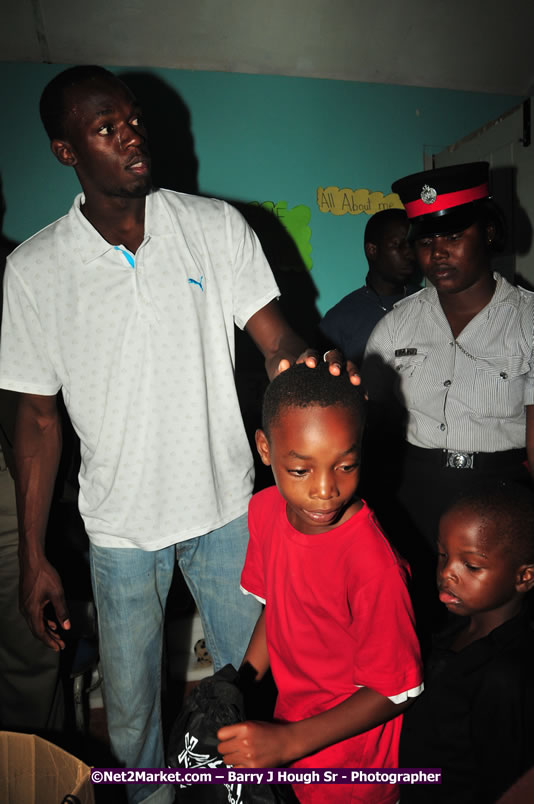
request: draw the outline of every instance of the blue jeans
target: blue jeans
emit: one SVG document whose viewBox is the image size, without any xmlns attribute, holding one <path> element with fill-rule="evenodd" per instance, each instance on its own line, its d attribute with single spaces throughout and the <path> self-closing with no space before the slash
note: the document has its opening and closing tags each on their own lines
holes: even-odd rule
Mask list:
<svg viewBox="0 0 534 804">
<path fill-rule="evenodd" d="M 90 547 L 90 556 L 93 591 L 98 612 L 100 653 L 103 671 L 105 704 L 111 744 L 117 759 L 127 767 L 161 767 L 165 765 L 161 724 L 161 664 L 165 605 L 176 559 L 192 593 L 200 613 L 207 645 L 217 670 L 228 663 L 239 666 L 262 608 L 255 599 L 240 592 L 239 583 L 248 540 L 247 517 L 243 516 L 226 525 L 202 536 L 153 552 L 134 549 Z M 170 804 L 174 799 L 174 786 L 148 784 L 127 786 L 129 803 Z"/>
</svg>

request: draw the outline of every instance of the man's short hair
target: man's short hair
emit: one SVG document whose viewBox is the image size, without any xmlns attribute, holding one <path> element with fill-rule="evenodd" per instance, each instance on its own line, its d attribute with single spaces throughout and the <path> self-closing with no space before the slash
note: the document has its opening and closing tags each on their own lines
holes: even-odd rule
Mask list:
<svg viewBox="0 0 534 804">
<path fill-rule="evenodd" d="M 65 138 L 64 124 L 69 110 L 66 106 L 66 91 L 72 88 L 101 78 L 117 80 L 115 75 L 105 68 L 94 65 L 83 65 L 70 68 L 56 75 L 47 85 L 43 91 L 40 101 L 40 114 L 42 122 L 50 140 Z"/>
<path fill-rule="evenodd" d="M 352 411 L 359 422 L 362 430 L 365 419 L 365 404 L 363 394 L 359 387 L 352 384 L 347 373 L 343 371 L 339 377 L 331 374 L 327 363 L 323 362 L 313 369 L 303 364 L 294 365 L 277 376 L 269 385 L 265 393 L 263 404 L 262 426 L 267 438 L 273 425 L 278 421 L 283 411 L 287 408 L 294 407 L 303 408 L 315 406 L 325 407 L 336 406 L 344 407 Z"/>
<path fill-rule="evenodd" d="M 403 222 L 408 228 L 408 218 L 404 209 L 396 208 L 389 209 L 380 211 L 371 216 L 367 222 L 364 234 L 364 244 L 370 243 L 377 244 L 383 235 L 384 231 L 389 224 L 393 222 Z"/>
<path fill-rule="evenodd" d="M 492 545 L 496 542 L 510 553 L 518 565 L 534 563 L 534 491 L 528 486 L 518 482 L 503 480 L 481 480 L 475 488 L 461 495 L 448 509 L 446 513 L 454 511 L 461 512 L 469 511 L 480 518 L 482 528 L 488 530 L 488 539 Z"/>
</svg>

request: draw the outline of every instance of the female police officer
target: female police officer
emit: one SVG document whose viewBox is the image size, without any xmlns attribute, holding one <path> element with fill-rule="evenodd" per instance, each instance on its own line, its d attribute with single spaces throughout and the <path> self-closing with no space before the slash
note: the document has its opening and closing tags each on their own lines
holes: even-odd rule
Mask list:
<svg viewBox="0 0 534 804">
<path fill-rule="evenodd" d="M 418 263 L 430 285 L 400 303 L 378 323 L 368 342 L 363 371 L 371 406 L 375 403 L 382 412 L 391 405 L 393 390 L 405 408 L 405 447 L 395 495 L 402 508 L 389 509 L 389 530 L 398 530 L 400 510 L 409 516 L 409 525 L 404 521 L 403 545 L 414 538 L 413 527 L 434 548 L 440 515 L 460 492 L 484 475 L 525 479 L 529 477 L 525 464 L 528 450 L 534 467 L 534 294 L 510 284 L 490 268 L 490 252 L 504 242 L 504 225 L 498 209 L 488 194 L 488 163 L 482 162 L 441 168 L 404 177 L 391 186 L 405 204 Z M 374 502 L 379 517 L 387 520 L 388 499 L 381 501 L 375 487 Z M 380 460 L 384 464 L 389 460 L 382 445 Z M 407 549 L 411 560 L 415 551 Z"/>
</svg>

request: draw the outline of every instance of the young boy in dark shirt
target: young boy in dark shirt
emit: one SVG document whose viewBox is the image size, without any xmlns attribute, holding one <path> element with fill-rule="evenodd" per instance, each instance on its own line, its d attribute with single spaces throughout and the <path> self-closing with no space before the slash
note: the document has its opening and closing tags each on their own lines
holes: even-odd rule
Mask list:
<svg viewBox="0 0 534 804">
<path fill-rule="evenodd" d="M 432 788 L 432 804 L 492 804 L 534 761 L 534 632 L 525 603 L 526 594 L 534 584 L 534 495 L 530 489 L 505 481 L 484 485 L 453 505 L 440 519 L 437 580 L 440 599 L 456 617 L 450 627 L 437 640 L 425 674 L 425 690 L 405 717 L 401 738 L 400 761 L 402 767 L 442 767 L 442 784 Z M 428 788 L 402 787 L 401 802 L 428 802 Z"/>
<path fill-rule="evenodd" d="M 404 564 L 383 535 L 371 511 L 357 495 L 365 405 L 361 393 L 346 377 L 331 377 L 322 365 L 312 372 L 296 365 L 276 378 L 265 392 L 263 427 L 255 436 L 262 461 L 272 467 L 276 485 L 253 496 L 249 510 L 250 541 L 241 581 L 242 589 L 266 603 L 244 658 L 256 671 L 259 680 L 270 666 L 278 689 L 274 723 L 248 721 L 223 728 L 218 732 L 224 762 L 239 767 L 274 767 L 290 764 L 294 767 L 396 768 L 402 714 L 421 689 L 421 666 Z M 388 804 L 398 801 L 398 787 L 385 784 L 355 785 L 349 784 L 293 786 L 300 802 L 362 802 Z"/>
</svg>

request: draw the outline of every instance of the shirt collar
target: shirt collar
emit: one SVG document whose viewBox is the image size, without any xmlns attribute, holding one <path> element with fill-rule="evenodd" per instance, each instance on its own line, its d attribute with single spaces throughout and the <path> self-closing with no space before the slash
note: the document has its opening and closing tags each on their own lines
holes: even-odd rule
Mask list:
<svg viewBox="0 0 534 804">
<path fill-rule="evenodd" d="M 84 193 L 78 193 L 68 214 L 75 244 L 80 253 L 81 260 L 86 264 L 100 257 L 115 247 L 103 238 L 82 213 L 81 208 L 85 201 Z M 145 199 L 145 238 L 154 235 L 161 235 L 172 234 L 174 230 L 170 210 L 160 190 L 153 190 Z"/>
<path fill-rule="evenodd" d="M 516 288 L 497 272 L 495 270 L 492 275 L 496 282 L 494 293 L 487 307 L 504 302 L 507 302 L 516 305 L 518 304 L 517 294 L 515 292 Z M 437 291 L 433 285 L 429 284 L 424 289 L 425 300 L 431 305 L 441 307 Z"/>
<path fill-rule="evenodd" d="M 168 203 L 166 196 L 170 191 L 167 190 L 155 189 L 146 197 L 145 214 L 145 236 L 164 235 L 170 235 L 174 233 L 176 229 L 175 220 L 175 214 Z"/>
</svg>

